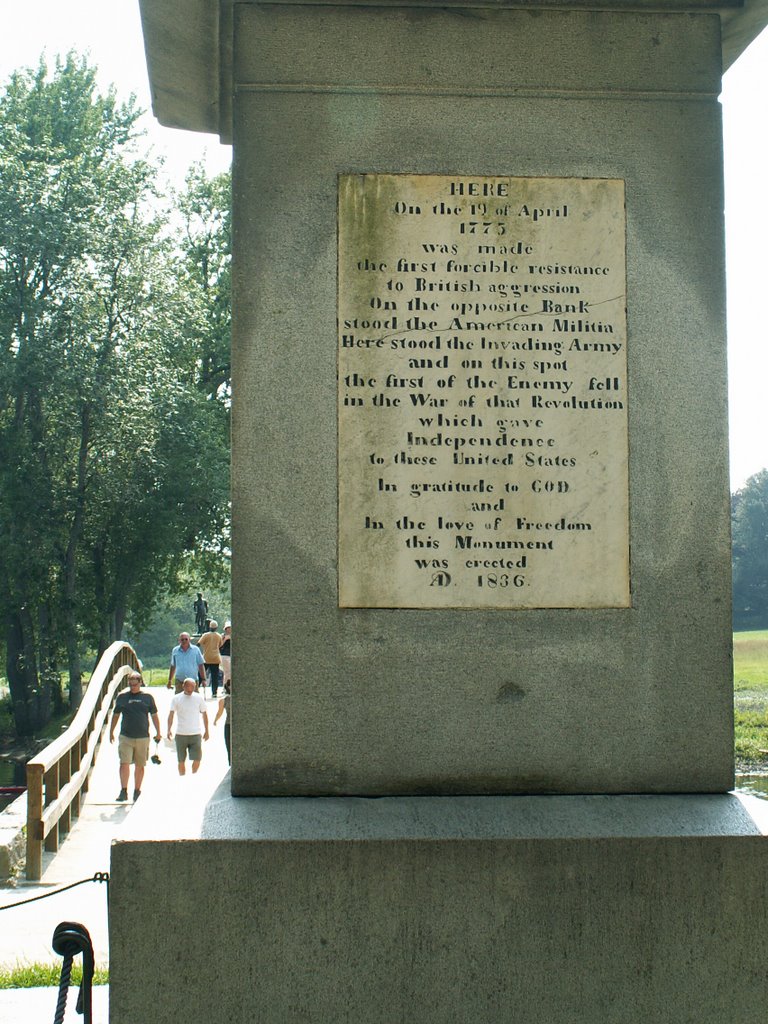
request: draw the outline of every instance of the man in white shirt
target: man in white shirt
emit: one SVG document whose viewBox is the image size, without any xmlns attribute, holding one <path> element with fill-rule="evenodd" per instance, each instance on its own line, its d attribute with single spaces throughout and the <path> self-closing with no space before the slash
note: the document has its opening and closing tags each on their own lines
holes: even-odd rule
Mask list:
<svg viewBox="0 0 768 1024">
<path fill-rule="evenodd" d="M 172 739 L 172 728 L 174 716 L 178 716 L 178 727 L 175 740 L 178 760 L 178 770 L 180 775 L 185 775 L 187 753 L 192 763 L 192 774 L 198 771 L 202 757 L 202 739 L 209 740 L 209 725 L 204 697 L 196 689 L 196 680 L 188 676 L 183 682 L 182 690 L 172 698 L 168 722 L 168 739 Z"/>
</svg>

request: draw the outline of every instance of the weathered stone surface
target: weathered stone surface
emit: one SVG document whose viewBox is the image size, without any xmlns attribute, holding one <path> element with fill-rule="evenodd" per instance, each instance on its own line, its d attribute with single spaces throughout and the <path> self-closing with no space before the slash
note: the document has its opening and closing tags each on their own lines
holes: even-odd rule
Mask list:
<svg viewBox="0 0 768 1024">
<path fill-rule="evenodd" d="M 0 815 L 0 885 L 14 878 L 23 866 L 26 854 L 26 832 L 27 798 L 26 793 L 20 796 L 4 809 Z"/>
<path fill-rule="evenodd" d="M 161 124 L 206 132 L 219 133 L 224 141 L 231 141 L 232 35 L 232 0 L 143 0 L 140 4 L 152 90 L 153 110 Z M 768 0 L 667 0 L 633 0 L 633 10 L 717 12 L 723 22 L 722 49 L 724 69 L 729 67 L 768 23 Z M 566 5 L 560 0 L 529 0 L 528 7 L 535 9 L 553 7 L 580 10 L 593 8 L 595 0 L 572 0 Z M 453 0 L 439 0 L 438 7 L 457 6 L 475 10 L 484 8 Z M 624 0 L 603 0 L 600 9 L 626 9 Z M 345 6 L 347 0 L 332 6 Z"/>
<path fill-rule="evenodd" d="M 368 800 L 230 799 L 224 791 L 213 801 L 199 840 L 168 841 L 163 837 L 114 845 L 111 869 L 111 1019 L 114 1024 L 170 1024 L 185 1016 L 270 1024 L 417 1021 L 426 1024 L 469 1020 L 636 1024 L 639 1006 L 644 1020 L 661 1023 L 672 1019 L 757 1024 L 764 1018 L 764 966 L 768 948 L 763 909 L 768 897 L 768 845 L 735 797 L 564 797 Z"/>
<path fill-rule="evenodd" d="M 451 794 L 529 792 L 725 791 L 732 785 L 729 504 L 727 458 L 718 18 L 710 16 L 557 12 L 347 8 L 243 5 L 235 10 L 235 158 L 234 501 L 233 604 L 239 624 L 234 659 L 233 784 L 236 794 Z M 337 199 L 339 174 L 460 174 L 620 180 L 626 188 L 627 362 L 631 608 L 466 611 L 338 608 Z"/>
</svg>

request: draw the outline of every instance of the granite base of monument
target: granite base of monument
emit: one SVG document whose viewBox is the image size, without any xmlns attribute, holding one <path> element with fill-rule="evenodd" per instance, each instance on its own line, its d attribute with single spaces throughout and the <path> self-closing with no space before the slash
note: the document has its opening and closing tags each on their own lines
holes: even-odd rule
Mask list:
<svg viewBox="0 0 768 1024">
<path fill-rule="evenodd" d="M 208 805 L 197 835 L 139 838 L 113 846 L 111 913 L 111 1024 L 207 1019 L 230 1022 L 367 1024 L 525 1021 L 532 1024 L 658 1021 L 748 1024 L 764 1021 L 768 946 L 768 846 L 756 821 L 735 796 L 649 796 L 330 799 L 231 799 L 223 787 Z"/>
</svg>

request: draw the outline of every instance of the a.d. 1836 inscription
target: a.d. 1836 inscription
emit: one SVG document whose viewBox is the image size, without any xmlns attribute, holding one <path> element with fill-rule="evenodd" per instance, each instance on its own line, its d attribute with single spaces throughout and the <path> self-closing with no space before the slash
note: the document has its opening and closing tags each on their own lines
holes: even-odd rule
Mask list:
<svg viewBox="0 0 768 1024">
<path fill-rule="evenodd" d="M 629 579 L 624 184 L 619 180 L 367 174 L 339 176 L 339 602 L 342 607 L 479 608 L 621 607 L 630 605 Z"/>
</svg>

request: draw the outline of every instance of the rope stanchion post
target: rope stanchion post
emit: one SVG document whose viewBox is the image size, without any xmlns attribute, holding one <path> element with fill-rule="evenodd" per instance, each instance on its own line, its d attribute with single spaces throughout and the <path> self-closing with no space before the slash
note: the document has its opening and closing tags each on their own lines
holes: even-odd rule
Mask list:
<svg viewBox="0 0 768 1024">
<path fill-rule="evenodd" d="M 60 978 L 56 1009 L 54 1019 L 54 1024 L 62 1024 L 65 1015 L 68 992 L 70 984 L 71 972 L 73 957 L 71 953 L 65 953 Z M 56 937 L 56 933 L 54 933 L 54 940 Z"/>
<path fill-rule="evenodd" d="M 61 922 L 53 932 L 52 945 L 55 952 L 64 958 L 62 970 L 54 1024 L 62 1024 L 66 1007 L 67 992 L 70 984 L 72 958 L 81 953 L 83 957 L 82 978 L 77 1004 L 77 1012 L 83 1015 L 84 1024 L 92 1024 L 92 986 L 94 971 L 94 958 L 92 941 L 87 930 L 82 924 L 71 922 Z"/>
<path fill-rule="evenodd" d="M 54 951 L 63 958 L 54 1024 L 63 1024 L 71 975 L 73 957 L 82 952 L 83 958 L 82 980 L 77 1003 L 77 1012 L 84 1016 L 84 1024 L 92 1024 L 92 989 L 95 966 L 93 946 L 88 930 L 81 923 L 63 922 L 54 929 L 52 944 Z M 0 907 L 0 912 L 52 897 L 83 884 L 93 882 L 106 884 L 107 908 L 109 907 L 109 885 L 110 877 L 108 872 L 96 872 L 93 876 L 41 894 Z"/>
</svg>

